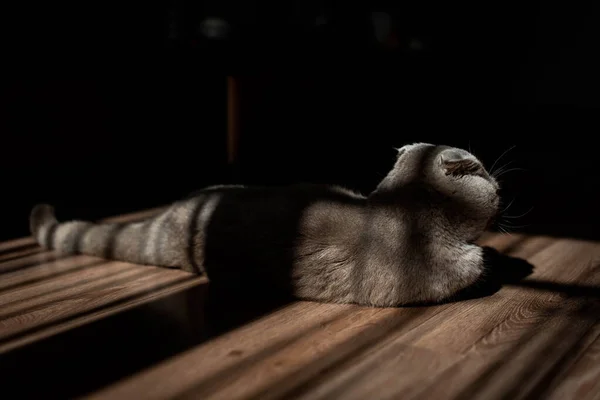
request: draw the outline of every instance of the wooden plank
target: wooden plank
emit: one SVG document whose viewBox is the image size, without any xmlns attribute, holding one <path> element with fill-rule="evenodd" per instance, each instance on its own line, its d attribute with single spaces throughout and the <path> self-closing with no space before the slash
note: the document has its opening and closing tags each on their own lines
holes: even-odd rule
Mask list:
<svg viewBox="0 0 600 400">
<path fill-rule="evenodd" d="M 130 280 L 112 282 L 108 280 L 108 284 L 102 285 L 89 292 L 78 293 L 76 288 L 67 290 L 65 298 L 60 296 L 61 292 L 50 294 L 41 298 L 42 302 L 38 299 L 22 304 L 18 302 L 3 308 L 3 312 L 0 316 L 0 345 L 12 338 L 42 326 L 47 326 L 81 313 L 102 307 L 123 298 L 150 290 L 155 286 L 160 286 L 167 282 L 175 282 L 183 277 L 179 274 L 161 274 L 162 271 L 144 271 L 128 270 Z M 18 308 L 23 307 L 22 313 L 13 313 Z M 92 290 L 94 285 L 88 284 Z M 28 303 L 32 307 L 27 307 Z"/>
<path fill-rule="evenodd" d="M 57 276 L 49 276 L 38 282 L 33 283 L 17 288 L 0 292 L 0 304 L 2 304 L 0 311 L 0 317 L 5 314 L 14 312 L 12 309 L 13 305 L 19 303 L 31 303 L 34 298 L 36 302 L 50 302 L 64 295 L 60 292 L 68 289 L 82 291 L 88 290 L 90 287 L 84 285 L 96 282 L 105 278 L 111 278 L 123 272 L 135 269 L 137 273 L 145 268 L 133 264 L 103 261 L 102 263 L 92 265 L 83 269 L 78 269 L 73 272 Z"/>
<path fill-rule="evenodd" d="M 323 392 L 323 398 L 335 398 L 339 395 L 345 398 L 369 398 L 375 394 L 379 396 L 390 390 L 395 393 L 395 389 L 404 386 L 401 394 L 406 395 L 408 390 L 419 386 L 419 382 L 432 374 L 431 369 L 423 368 L 428 370 L 428 374 L 422 374 L 422 367 L 411 363 L 411 368 L 396 375 L 394 370 L 393 378 L 380 378 L 378 370 L 375 366 L 391 352 L 393 348 L 402 348 L 409 358 L 414 354 L 423 354 L 429 351 L 436 356 L 427 361 L 427 365 L 437 365 L 442 366 L 447 365 L 449 361 L 460 357 L 456 350 L 444 345 L 438 346 L 431 346 L 430 350 L 418 346 L 418 339 L 437 327 L 441 323 L 458 319 L 463 316 L 469 319 L 474 310 L 483 299 L 471 301 L 464 302 L 438 307 L 439 311 L 413 329 L 407 330 L 400 330 L 388 340 L 379 341 L 369 349 L 369 353 L 360 357 L 361 362 L 357 364 L 354 359 L 343 365 L 338 366 L 333 373 L 326 374 L 316 381 L 304 382 L 305 387 L 315 388 L 316 392 L 309 389 L 304 396 L 293 391 L 286 393 L 284 398 L 294 398 L 293 393 L 302 398 L 320 398 L 317 392 Z M 457 329 L 452 329 L 448 335 L 463 338 L 468 345 L 478 336 L 471 333 L 468 327 L 461 326 Z M 381 380 L 393 382 L 384 387 L 372 387 L 370 382 Z M 538 249 L 548 246 L 547 238 L 541 241 L 533 241 L 534 247 Z M 275 389 L 270 389 L 268 393 L 261 393 L 260 398 L 269 398 Z M 514 242 L 514 238 L 502 243 L 491 244 L 504 246 Z M 375 392 L 365 392 L 363 388 L 372 388 Z M 319 386 L 319 382 L 323 382 L 329 389 Z M 344 382 L 337 384 L 330 383 L 336 381 Z M 340 388 L 349 387 L 348 391 Z M 274 392 L 278 392 L 279 384 Z M 298 388 L 303 386 L 295 383 Z"/>
<path fill-rule="evenodd" d="M 370 351 L 360 357 L 360 361 L 353 359 L 342 365 L 338 366 L 339 372 L 334 375 L 319 376 L 308 384 L 296 384 L 294 389 L 281 393 L 279 385 L 264 391 L 257 396 L 245 397 L 250 398 L 271 399 L 275 398 L 296 399 L 352 399 L 358 400 L 375 398 L 380 399 L 396 394 L 395 398 L 403 398 L 403 394 L 397 394 L 395 389 L 399 386 L 411 387 L 419 383 L 412 378 L 427 376 L 447 367 L 453 363 L 453 357 L 430 350 L 406 345 L 396 341 Z M 368 375 L 368 379 L 363 378 Z"/>
<path fill-rule="evenodd" d="M 0 281 L 0 289 L 2 292 L 22 289 L 27 285 L 33 285 L 38 283 L 42 283 L 47 279 L 52 279 L 61 277 L 77 271 L 91 268 L 106 263 L 106 260 L 94 257 L 82 256 L 75 256 L 55 259 L 53 255 L 49 260 L 34 264 L 26 268 L 16 268 L 9 272 L 2 273 Z M 2 264 L 0 264 L 0 272 L 2 269 Z"/>
<path fill-rule="evenodd" d="M 431 308 L 426 310 L 416 308 L 408 310 L 388 309 L 384 310 L 360 307 L 356 309 L 353 313 L 333 321 L 324 328 L 303 336 L 271 356 L 262 358 L 259 362 L 245 368 L 240 375 L 222 374 L 225 378 L 220 381 L 211 379 L 199 382 L 191 388 L 177 397 L 180 398 L 193 398 L 236 399 L 252 397 L 257 398 L 272 398 L 283 397 L 288 389 L 296 386 L 297 382 L 316 377 L 324 371 L 349 358 L 354 358 L 371 351 L 371 347 L 379 341 L 394 335 L 397 331 L 413 329 L 437 311 Z"/>
<path fill-rule="evenodd" d="M 155 398 L 188 397 L 217 398 L 288 398 L 299 384 L 319 377 L 325 371 L 343 364 L 348 357 L 369 358 L 368 355 L 380 349 L 378 353 L 387 352 L 389 346 L 404 350 L 407 358 L 422 354 L 436 354 L 437 349 L 431 349 L 410 345 L 398 339 L 403 337 L 422 336 L 423 332 L 432 328 L 428 323 L 435 318 L 444 319 L 460 310 L 468 316 L 469 310 L 464 303 L 408 309 L 387 309 L 376 312 L 369 308 L 357 308 L 350 314 L 331 322 L 327 329 L 319 330 L 306 335 L 258 362 L 234 373 L 222 371 L 220 375 L 227 378 L 220 380 L 206 375 L 205 371 L 195 371 L 193 381 L 182 385 L 180 381 L 172 382 L 161 380 L 160 389 L 150 384 L 161 376 L 177 376 L 191 368 L 193 354 L 183 360 L 174 360 L 158 368 L 143 373 L 131 380 L 123 382 L 98 395 L 105 398 L 150 397 Z M 488 242 L 498 247 L 509 246 L 523 240 L 523 236 L 487 237 Z M 531 242 L 532 247 L 520 249 L 521 253 L 531 253 L 548 246 L 553 239 L 542 238 Z M 203 352 L 196 348 L 197 362 L 218 365 L 218 360 L 211 360 L 209 354 L 215 350 Z M 248 340 L 247 336 L 251 334 L 266 347 L 269 342 L 262 342 L 259 332 L 236 332 L 239 341 Z M 434 359 L 441 367 L 449 364 L 452 358 L 442 354 Z M 367 374 L 368 378 L 360 379 L 363 384 L 376 378 L 373 374 Z M 205 349 L 222 344 L 217 341 L 204 345 Z M 406 379 L 406 384 L 411 384 L 414 379 Z M 395 375 L 394 381 L 404 380 Z M 409 378 L 414 378 L 413 374 L 405 373 Z M 307 396 L 311 397 L 316 394 L 311 391 Z M 418 368 L 411 368 L 418 372 L 423 370 Z M 329 305 L 319 305 L 325 309 Z M 373 363 L 382 358 L 377 357 Z"/>
<path fill-rule="evenodd" d="M 36 244 L 34 239 L 30 237 L 23 237 L 25 238 L 20 238 L 8 241 L 0 242 L 0 253 L 4 254 L 5 253 L 15 251 L 22 248 L 30 246 L 35 246 Z"/>
<path fill-rule="evenodd" d="M 446 313 L 439 315 L 405 339 L 408 343 L 427 348 L 443 348 L 448 351 L 463 353 L 472 346 L 473 341 L 493 334 L 493 329 L 500 329 L 505 324 L 513 325 L 522 323 L 528 325 L 536 324 L 544 315 L 535 318 L 535 314 L 543 314 L 545 306 L 552 305 L 552 301 L 560 301 L 559 295 L 552 292 L 535 292 L 525 291 L 519 288 L 506 287 L 492 296 L 458 304 Z M 591 257 L 600 256 L 600 246 L 572 240 L 559 240 L 545 250 L 528 258 L 533 264 L 537 265 L 531 278 L 546 279 L 568 283 L 573 282 L 589 268 Z M 518 322 L 511 323 L 512 318 L 518 318 Z M 570 268 L 565 270 L 564 266 L 569 264 Z M 507 338 L 507 333 L 499 336 Z M 523 247 L 523 253 L 528 250 Z"/>
<path fill-rule="evenodd" d="M 557 384 L 549 388 L 547 396 L 547 400 L 555 400 L 572 399 L 585 400 L 600 399 L 600 326 L 596 325 L 595 330 L 595 338 L 593 342 L 580 353 L 578 358 L 574 361 L 571 368 L 567 370 L 562 380 Z"/>
<path fill-rule="evenodd" d="M 97 257 L 75 256 L 60 258 L 52 252 L 46 252 L 0 264 L 0 271 L 7 270 L 12 272 L 3 274 L 0 283 L 0 304 L 0 353 L 29 342 L 131 307 L 192 286 L 207 283 L 206 277 L 194 276 L 182 271 L 118 262 L 108 262 Z"/>
<path fill-rule="evenodd" d="M 490 398 L 518 398 L 547 377 L 548 370 L 564 359 L 578 342 L 589 340 L 589 334 L 597 324 L 600 314 L 596 304 L 586 299 L 576 298 L 565 299 L 558 293 L 510 291 L 510 299 L 501 307 L 488 307 L 472 313 L 472 320 L 476 325 L 482 316 L 491 320 L 498 315 L 498 321 L 488 333 L 477 340 L 467 348 L 468 340 L 454 340 L 459 330 L 453 330 L 454 325 L 443 322 L 435 328 L 438 334 L 428 334 L 425 339 L 417 338 L 413 343 L 446 350 L 450 343 L 454 343 L 453 350 L 465 355 L 452 367 L 431 376 L 420 385 L 427 388 L 416 393 L 414 398 Z M 538 274 L 546 277 L 550 276 L 568 282 L 581 280 L 591 282 L 596 271 L 591 261 L 598 255 L 598 244 L 569 240 L 558 240 L 546 254 L 541 253 L 531 259 L 542 261 Z M 473 337 L 464 325 L 461 332 L 463 337 Z M 403 398 L 412 398 L 403 392 Z M 569 269 L 561 268 L 569 264 Z"/>
<path fill-rule="evenodd" d="M 41 264 L 48 264 L 53 261 L 58 260 L 62 258 L 66 258 L 51 252 L 44 251 L 36 254 L 29 255 L 15 259 L 11 259 L 0 263 L 0 273 L 4 275 L 8 273 L 20 270 L 25 270 L 31 267 L 35 267 Z"/>
<path fill-rule="evenodd" d="M 16 292 L 9 292 L 0 297 L 0 301 L 5 300 L 0 311 L 0 341 L 4 335 L 8 325 L 7 321 L 15 315 L 27 322 L 22 325 L 27 330 L 34 321 L 30 314 L 32 310 L 50 319 L 54 318 L 54 312 L 47 311 L 52 307 L 63 302 L 75 302 L 84 296 L 86 301 L 93 295 L 107 288 L 116 287 L 151 276 L 157 272 L 132 264 L 128 265 L 123 263 L 107 263 L 99 268 L 95 268 L 75 274 L 67 279 L 59 279 L 37 287 L 23 289 Z M 75 306 L 73 312 L 74 312 L 80 308 Z"/>
<path fill-rule="evenodd" d="M 15 249 L 5 253 L 0 253 L 0 263 L 14 260 L 18 259 L 35 254 L 41 253 L 45 250 L 36 245 L 33 244 L 22 247 L 19 247 Z"/>
<path fill-rule="evenodd" d="M 294 302 L 87 396 L 102 399 L 148 398 L 285 399 L 373 398 L 378 399 L 519 398 L 543 394 L 543 398 L 598 398 L 600 372 L 598 368 L 600 299 L 597 289 L 600 282 L 600 242 L 518 234 L 506 235 L 486 233 L 478 243 L 530 262 L 535 267 L 531 276 L 520 283 L 506 285 L 492 296 L 436 306 L 379 309 L 359 306 Z M 197 285 L 206 285 L 208 280 L 181 271 L 116 262 L 85 256 L 63 257 L 40 249 L 28 238 L 0 244 L 0 353 Z M 110 219 L 112 223 L 138 220 L 161 212 L 162 208 Z M 576 290 L 576 285 L 586 285 L 586 292 Z"/>
<path fill-rule="evenodd" d="M 325 305 L 307 302 L 297 302 L 274 312 L 256 321 L 216 338 L 137 375 L 133 380 L 126 380 L 90 396 L 87 398 L 126 399 L 134 398 L 155 399 L 171 398 L 186 391 L 205 385 L 202 389 L 207 392 L 229 381 L 232 377 L 239 376 L 248 368 L 273 355 L 290 345 L 318 331 L 332 332 L 328 327 L 338 319 L 352 314 L 357 310 L 357 306 L 345 305 Z M 364 310 L 362 316 L 376 315 L 378 310 Z"/>
<path fill-rule="evenodd" d="M 530 329 L 521 331 L 520 337 L 512 346 L 503 348 L 493 352 L 484 352 L 470 351 L 458 360 L 454 365 L 432 376 L 421 386 L 422 390 L 413 390 L 410 396 L 402 397 L 423 399 L 436 398 L 469 399 L 497 399 L 504 398 L 519 399 L 537 395 L 535 389 L 544 382 L 551 369 L 561 362 L 573 349 L 578 342 L 587 340 L 588 333 L 597 322 L 597 319 L 581 318 L 571 318 L 572 313 L 581 311 L 574 307 L 558 311 Z"/>
<path fill-rule="evenodd" d="M 159 285 L 155 281 L 153 285 L 145 285 L 145 287 L 138 287 L 136 293 L 126 293 L 129 295 L 119 298 L 115 298 L 110 302 L 105 303 L 96 308 L 85 310 L 81 310 L 79 314 L 71 318 L 56 320 L 41 329 L 34 331 L 7 341 L 0 342 L 0 354 L 62 332 L 97 320 L 108 316 L 134 308 L 142 304 L 157 300 L 201 284 L 206 284 L 206 279 L 203 277 L 194 277 L 192 278 L 182 278 L 164 283 Z"/>
<path fill-rule="evenodd" d="M 361 357 L 359 362 L 353 360 L 346 365 L 340 366 L 335 373 L 321 377 L 322 384 L 330 389 L 326 389 L 317 382 L 303 382 L 304 386 L 310 388 L 303 397 L 310 398 L 319 398 L 316 393 L 320 391 L 324 393 L 322 398 L 347 398 L 369 398 L 382 396 L 387 399 L 386 394 L 393 394 L 398 397 L 407 398 L 419 392 L 420 388 L 433 383 L 448 363 L 448 359 L 455 360 L 463 360 L 461 352 L 474 353 L 479 350 L 474 348 L 474 341 L 481 340 L 487 336 L 496 337 L 494 333 L 487 333 L 490 326 L 510 318 L 513 314 L 500 312 L 504 308 L 510 309 L 514 312 L 520 306 L 519 302 L 510 299 L 500 302 L 501 307 L 488 307 L 493 297 L 458 303 L 445 309 L 411 331 L 398 333 L 390 343 L 383 343 L 373 357 Z M 413 364 L 407 371 L 401 370 L 401 375 L 396 375 L 397 370 L 393 369 L 393 375 L 385 379 L 381 377 L 374 366 L 396 347 L 404 348 L 407 355 L 429 351 L 437 355 L 422 362 L 428 365 L 437 365 L 440 369 L 435 373 L 429 368 L 427 375 L 421 372 L 424 367 Z M 491 353 L 477 358 L 470 354 L 467 361 L 452 370 L 465 374 L 465 370 L 476 371 L 484 365 L 484 360 L 490 360 Z M 597 250 L 597 245 L 582 243 L 587 249 L 573 249 L 573 253 L 580 257 L 584 255 L 580 269 L 574 268 L 568 272 L 572 274 L 586 270 L 589 265 L 588 253 L 584 250 Z M 438 397 L 430 395 L 424 398 L 447 398 L 446 386 L 456 378 L 440 379 Z M 544 321 L 545 312 L 534 309 L 528 312 L 537 323 Z M 573 337 L 578 339 L 595 321 L 585 321 Z M 536 249 L 548 248 L 548 238 L 532 241 Z M 510 344 L 515 342 L 509 332 L 503 331 L 502 340 Z M 384 387 L 373 387 L 370 383 L 378 380 L 383 380 L 388 384 Z M 531 254 L 530 259 L 535 260 L 534 253 L 524 245 L 520 252 Z M 531 328 L 536 324 L 526 324 L 519 327 L 517 338 L 527 327 Z M 511 347 L 505 345 L 506 356 L 510 355 Z M 527 319 L 517 314 L 517 320 L 521 323 Z M 567 241 L 564 246 L 572 248 L 573 242 Z M 289 392 L 283 398 L 295 398 Z M 259 398 L 270 398 L 263 392 Z M 552 296 L 545 293 L 538 293 L 539 296 Z M 361 371 L 352 374 L 352 368 Z M 337 380 L 342 380 L 336 384 L 332 383 Z M 461 383 L 467 380 L 457 379 Z M 572 326 L 571 321 L 566 326 Z"/>
<path fill-rule="evenodd" d="M 0 353 L 106 316 L 196 285 L 208 283 L 205 277 L 190 276 L 187 272 L 108 261 L 100 258 L 81 255 L 67 256 L 44 250 L 28 237 L 0 243 L 0 332 Z M 162 211 L 165 206 L 128 215 L 106 218 L 106 222 L 129 222 L 147 218 Z"/>
</svg>

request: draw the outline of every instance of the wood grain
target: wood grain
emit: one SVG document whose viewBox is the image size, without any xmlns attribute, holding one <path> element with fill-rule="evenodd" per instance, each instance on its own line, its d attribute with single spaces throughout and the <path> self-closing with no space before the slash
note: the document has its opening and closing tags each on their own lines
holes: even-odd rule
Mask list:
<svg viewBox="0 0 600 400">
<path fill-rule="evenodd" d="M 570 366 L 563 374 L 562 378 L 555 386 L 550 388 L 548 395 L 548 400 L 553 400 L 569 398 L 573 398 L 585 400 L 600 399 L 600 327 L 596 326 L 592 335 L 596 337 L 588 347 L 584 347 Z"/>
<path fill-rule="evenodd" d="M 432 306 L 383 309 L 298 301 L 272 308 L 222 332 L 211 333 L 205 328 L 222 316 L 236 314 L 235 306 L 219 306 L 210 314 L 206 304 L 171 298 L 192 288 L 208 286 L 208 279 L 179 271 L 112 261 L 86 256 L 63 257 L 40 249 L 29 237 L 0 244 L 0 352 L 8 354 L 48 339 L 154 302 L 150 312 L 178 319 L 178 329 L 200 324 L 197 343 L 162 360 L 78 396 L 95 399 L 171 399 L 175 398 L 242 399 L 495 399 L 505 398 L 600 399 L 600 323 L 600 243 L 547 236 L 507 235 L 488 232 L 477 242 L 533 265 L 533 272 L 523 280 L 505 282 L 500 289 L 486 296 Z M 114 222 L 139 220 L 159 213 L 164 207 L 106 220 Z M 97 345 L 110 346 L 99 337 Z"/>
</svg>

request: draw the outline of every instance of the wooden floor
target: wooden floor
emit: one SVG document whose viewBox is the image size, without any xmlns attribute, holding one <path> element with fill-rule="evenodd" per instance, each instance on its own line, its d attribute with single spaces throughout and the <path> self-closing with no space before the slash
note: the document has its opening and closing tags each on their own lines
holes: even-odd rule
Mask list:
<svg viewBox="0 0 600 400">
<path fill-rule="evenodd" d="M 14 394 L 26 398 L 155 399 L 178 398 L 341 399 L 500 399 L 537 398 L 563 400 L 600 398 L 600 243 L 565 238 L 488 234 L 480 241 L 508 256 L 499 265 L 507 277 L 533 271 L 525 280 L 505 279 L 503 286 L 490 289 L 486 296 L 436 306 L 382 309 L 303 302 L 271 305 L 262 292 L 245 301 L 225 300 L 211 295 L 206 279 L 182 272 L 79 256 L 62 258 L 41 250 L 28 238 L 0 244 L 0 391 L 5 399 Z M 121 217 L 121 220 L 136 219 L 142 215 Z"/>
</svg>

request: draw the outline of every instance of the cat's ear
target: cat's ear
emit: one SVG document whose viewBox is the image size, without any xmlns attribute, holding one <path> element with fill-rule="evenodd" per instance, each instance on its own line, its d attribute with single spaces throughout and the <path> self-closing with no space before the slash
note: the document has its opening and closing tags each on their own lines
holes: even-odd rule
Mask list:
<svg viewBox="0 0 600 400">
<path fill-rule="evenodd" d="M 447 175 L 457 176 L 472 175 L 483 175 L 484 171 L 483 165 L 469 153 L 452 150 L 446 150 L 440 155 L 441 165 Z"/>
<path fill-rule="evenodd" d="M 394 148 L 397 152 L 397 158 L 401 157 L 406 151 L 406 147 L 408 146 L 404 146 L 400 148 Z"/>
</svg>

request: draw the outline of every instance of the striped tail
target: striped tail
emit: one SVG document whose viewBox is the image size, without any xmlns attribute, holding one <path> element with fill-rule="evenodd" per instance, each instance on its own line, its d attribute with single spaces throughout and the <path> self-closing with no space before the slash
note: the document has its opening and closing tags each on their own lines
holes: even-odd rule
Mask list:
<svg viewBox="0 0 600 400">
<path fill-rule="evenodd" d="M 186 264 L 189 264 L 184 245 L 181 240 L 173 239 L 173 218 L 169 218 L 170 209 L 159 215 L 140 222 L 118 224 L 112 223 L 95 223 L 77 220 L 65 222 L 59 222 L 55 217 L 54 208 L 46 203 L 34 206 L 30 215 L 30 230 L 32 235 L 39 244 L 48 249 L 54 250 L 61 254 L 82 254 L 131 263 L 188 269 Z"/>
</svg>

